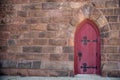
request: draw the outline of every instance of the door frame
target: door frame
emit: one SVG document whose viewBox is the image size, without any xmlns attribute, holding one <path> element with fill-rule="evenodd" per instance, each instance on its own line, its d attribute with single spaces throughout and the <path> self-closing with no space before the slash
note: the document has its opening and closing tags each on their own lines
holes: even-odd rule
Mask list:
<svg viewBox="0 0 120 80">
<path fill-rule="evenodd" d="M 101 64 L 101 56 L 100 52 L 101 54 L 100 49 L 100 32 L 97 26 L 92 20 L 86 19 L 84 20 L 79 24 L 78 25 L 76 28 L 74 40 L 74 73 L 75 75 L 80 73 L 78 73 L 78 67 L 77 69 L 78 63 L 77 65 L 78 61 L 77 63 L 78 59 L 77 54 L 77 48 L 76 50 L 77 46 L 77 42 L 75 42 L 77 39 L 77 35 L 81 30 L 81 28 L 85 25 L 83 24 L 89 23 L 91 26 L 92 24 L 92 26 L 96 32 L 98 37 L 98 41 L 97 45 L 99 45 L 97 49 L 99 52 L 98 58 L 100 59 L 97 59 L 97 63 L 98 61 L 97 65 L 99 66 L 99 69 L 97 73 L 95 73 L 100 75 L 101 73 L 101 68 L 100 70 Z"/>
</svg>

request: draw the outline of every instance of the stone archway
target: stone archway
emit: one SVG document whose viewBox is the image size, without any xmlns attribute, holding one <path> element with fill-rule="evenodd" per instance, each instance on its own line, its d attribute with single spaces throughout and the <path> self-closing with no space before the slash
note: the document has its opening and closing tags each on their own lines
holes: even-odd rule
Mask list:
<svg viewBox="0 0 120 80">
<path fill-rule="evenodd" d="M 80 5 L 82 6 L 77 10 L 76 11 L 74 14 L 72 19 L 71 22 L 72 25 L 75 26 L 75 27 L 71 34 L 72 34 L 71 39 L 72 37 L 73 46 L 74 44 L 74 35 L 76 28 L 76 26 L 84 20 L 86 19 L 90 19 L 91 20 L 97 25 L 100 32 L 101 38 L 101 69 L 102 71 L 101 72 L 104 70 L 102 69 L 104 65 L 104 60 L 105 62 L 104 58 L 106 58 L 106 57 L 103 52 L 102 49 L 104 48 L 104 44 L 106 44 L 105 41 L 109 36 L 110 27 L 107 21 L 107 20 L 100 10 L 94 7 L 95 6 L 91 4 L 93 3 L 85 3 L 84 5 Z"/>
</svg>

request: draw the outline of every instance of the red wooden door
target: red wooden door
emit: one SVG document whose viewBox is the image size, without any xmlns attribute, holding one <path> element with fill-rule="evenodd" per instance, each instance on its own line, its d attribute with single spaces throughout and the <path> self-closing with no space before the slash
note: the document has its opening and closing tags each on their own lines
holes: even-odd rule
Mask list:
<svg viewBox="0 0 120 80">
<path fill-rule="evenodd" d="M 75 49 L 74 62 L 74 70 L 75 74 L 100 74 L 100 60 L 101 62 L 100 57 L 100 34 L 98 29 L 96 25 L 90 20 L 86 20 L 82 22 L 77 28 L 75 35 L 75 44 L 74 51 Z"/>
</svg>

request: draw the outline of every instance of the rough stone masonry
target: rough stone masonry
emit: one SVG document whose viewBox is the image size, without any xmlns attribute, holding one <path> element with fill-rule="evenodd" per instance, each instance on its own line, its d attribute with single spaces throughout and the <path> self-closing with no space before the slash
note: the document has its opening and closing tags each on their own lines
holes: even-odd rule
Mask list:
<svg viewBox="0 0 120 80">
<path fill-rule="evenodd" d="M 102 76 L 105 76 L 120 77 L 120 0 L 0 0 L 0 75 L 7 75 L 34 76 L 73 76 L 74 64 L 74 33 L 76 29 L 76 26 L 83 20 L 87 18 L 94 21 L 97 24 L 100 31 L 101 37 L 101 66 Z"/>
</svg>

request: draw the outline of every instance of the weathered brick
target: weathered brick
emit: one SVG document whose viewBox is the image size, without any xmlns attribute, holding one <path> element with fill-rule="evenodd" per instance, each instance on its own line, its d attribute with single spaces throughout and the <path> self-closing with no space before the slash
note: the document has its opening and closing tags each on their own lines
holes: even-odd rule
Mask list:
<svg viewBox="0 0 120 80">
<path fill-rule="evenodd" d="M 32 68 L 36 68 L 39 69 L 41 64 L 41 61 L 33 61 L 33 63 Z"/>
<path fill-rule="evenodd" d="M 41 47 L 33 46 L 31 47 L 23 47 L 23 52 L 36 52 L 41 53 L 42 48 Z"/>
<path fill-rule="evenodd" d="M 118 16 L 108 16 L 106 17 L 108 21 L 109 22 L 117 22 L 118 20 Z"/>
<path fill-rule="evenodd" d="M 31 68 L 32 64 L 31 62 L 22 62 L 18 63 L 18 68 L 24 69 L 28 69 Z"/>
<path fill-rule="evenodd" d="M 10 37 L 10 33 L 8 32 L 0 32 L 0 39 L 9 39 Z"/>
<path fill-rule="evenodd" d="M 63 47 L 63 53 L 73 53 L 74 52 L 74 48 L 72 47 L 71 47 L 67 46 L 69 47 Z"/>
<path fill-rule="evenodd" d="M 30 0 L 30 3 L 36 3 L 45 2 L 47 0 Z"/>
<path fill-rule="evenodd" d="M 38 4 L 33 4 L 29 5 L 30 10 L 40 10 L 42 8 L 42 4 L 40 3 Z"/>
<path fill-rule="evenodd" d="M 37 32 L 31 32 L 33 31 L 25 33 L 23 35 L 24 38 L 29 38 L 27 39 L 32 38 L 39 38 L 39 32 L 35 31 Z"/>
<path fill-rule="evenodd" d="M 68 76 L 68 72 L 66 71 L 56 71 L 58 72 L 58 76 Z"/>
<path fill-rule="evenodd" d="M 55 47 L 42 47 L 42 52 L 45 53 L 54 53 L 55 51 Z"/>
<path fill-rule="evenodd" d="M 107 62 L 109 63 L 105 63 L 103 69 L 103 70 L 107 70 L 107 71 L 111 70 L 118 69 L 118 64 L 114 62 Z"/>
<path fill-rule="evenodd" d="M 73 62 L 67 61 L 61 61 L 63 62 L 59 61 L 51 61 L 49 62 L 41 62 L 41 69 L 55 69 L 59 70 L 57 69 L 62 70 L 73 70 Z M 56 66 L 57 63 L 57 68 Z"/>
<path fill-rule="evenodd" d="M 16 34 L 18 33 L 10 35 L 10 38 L 13 39 L 20 39 L 20 38 L 22 35 L 20 33 Z"/>
<path fill-rule="evenodd" d="M 114 15 L 120 15 L 120 8 L 115 8 L 114 11 Z"/>
<path fill-rule="evenodd" d="M 30 18 L 31 17 L 42 17 L 46 16 L 47 11 L 43 10 L 30 10 L 28 14 Z"/>
<path fill-rule="evenodd" d="M 110 29 L 113 30 L 120 30 L 120 26 L 119 28 L 120 24 L 120 23 L 110 23 Z"/>
<path fill-rule="evenodd" d="M 32 40 L 28 39 L 21 39 L 17 40 L 17 43 L 15 43 L 19 46 L 25 46 L 32 45 Z"/>
<path fill-rule="evenodd" d="M 47 3 L 42 3 L 42 9 L 48 10 L 51 9 L 58 9 L 60 5 L 59 3 L 51 2 L 45 2 Z"/>
<path fill-rule="evenodd" d="M 1 61 L 0 62 L 1 68 L 16 68 L 16 66 L 17 62 L 9 60 L 3 60 Z"/>
<path fill-rule="evenodd" d="M 108 71 L 107 74 L 108 77 L 120 77 L 119 73 L 120 75 L 120 71 L 116 70 L 111 70 L 113 71 Z"/>
<path fill-rule="evenodd" d="M 118 2 L 117 4 L 115 0 L 109 0 L 111 1 L 106 1 L 105 5 L 107 5 L 105 6 L 109 8 L 110 7 L 118 7 Z"/>
<path fill-rule="evenodd" d="M 55 38 L 56 36 L 56 32 L 51 32 L 47 31 L 49 32 L 45 31 L 47 32 L 40 32 L 39 35 L 40 38 Z"/>
<path fill-rule="evenodd" d="M 36 24 L 40 22 L 40 20 L 39 22 L 40 18 L 28 18 L 27 20 L 26 18 L 26 23 L 29 24 Z"/>
<path fill-rule="evenodd" d="M 24 24 L 25 23 L 25 19 L 22 17 L 15 17 L 11 18 L 5 18 L 1 19 L 0 24 Z"/>
<path fill-rule="evenodd" d="M 104 15 L 114 15 L 114 9 L 100 9 Z"/>
<path fill-rule="evenodd" d="M 48 44 L 48 40 L 46 39 L 34 39 L 33 42 L 34 45 L 47 45 Z"/>
<path fill-rule="evenodd" d="M 109 27 L 106 25 L 100 28 L 101 33 L 102 32 L 104 32 L 109 31 Z"/>
<path fill-rule="evenodd" d="M 6 52 L 8 48 L 7 46 L 0 46 L 0 52 Z"/>
<path fill-rule="evenodd" d="M 7 52 L 12 53 L 21 53 L 22 52 L 22 48 L 18 46 L 12 46 L 8 47 L 8 48 Z"/>
<path fill-rule="evenodd" d="M 117 47 L 104 47 L 104 52 L 107 53 L 117 53 L 118 51 Z"/>
<path fill-rule="evenodd" d="M 120 61 L 120 54 L 107 54 L 107 60 L 110 61 Z"/>
<path fill-rule="evenodd" d="M 106 54 L 101 54 L 101 61 L 106 61 L 107 59 L 107 58 Z"/>
<path fill-rule="evenodd" d="M 92 0 L 91 0 L 93 4 L 93 6 L 95 6 L 97 8 L 105 8 L 105 1 Z"/>
<path fill-rule="evenodd" d="M 73 54 L 69 54 L 69 61 L 74 61 L 74 55 Z"/>
<path fill-rule="evenodd" d="M 49 61 L 49 54 L 40 54 L 28 53 L 24 53 L 26 54 L 23 53 L 21 54 L 15 54 L 17 55 L 13 54 L 15 55 L 11 55 L 10 54 L 11 58 L 7 56 L 9 56 L 9 55 L 4 57 L 8 57 L 6 58 L 4 59 L 10 59 L 8 58 L 13 59 L 15 58 L 16 61 L 16 59 L 20 61 L 21 60 L 36 60 L 45 61 Z"/>
<path fill-rule="evenodd" d="M 15 40 L 11 39 L 9 40 L 8 41 L 8 45 L 10 46 L 14 46 L 16 44 Z"/>
<path fill-rule="evenodd" d="M 50 39 L 49 42 L 50 45 L 60 46 L 64 46 L 67 45 L 67 41 L 62 39 Z"/>
<path fill-rule="evenodd" d="M 38 31 L 46 31 L 47 27 L 47 24 L 39 23 L 41 24 L 35 24 L 30 26 L 31 30 Z"/>
<path fill-rule="evenodd" d="M 109 37 L 109 33 L 107 32 L 103 33 L 101 33 L 101 38 L 108 38 Z"/>
<path fill-rule="evenodd" d="M 0 60 L 8 60 L 15 61 L 16 59 L 16 53 L 6 53 L 2 52 L 4 53 L 0 53 Z"/>
<path fill-rule="evenodd" d="M 110 33 L 110 37 L 113 38 L 118 38 L 119 36 L 119 31 L 111 31 Z"/>
<path fill-rule="evenodd" d="M 110 39 L 109 39 L 108 43 L 111 45 L 120 45 L 120 39 L 116 38 L 112 38 Z"/>
<path fill-rule="evenodd" d="M 7 40 L 0 39 L 0 45 L 3 46 L 7 45 Z"/>
<path fill-rule="evenodd" d="M 22 17 L 27 17 L 27 12 L 25 11 L 17 11 L 17 16 Z"/>
<path fill-rule="evenodd" d="M 59 29 L 57 24 L 53 23 L 55 24 L 48 24 L 47 29 L 49 31 L 57 31 Z"/>
<path fill-rule="evenodd" d="M 53 61 L 68 61 L 68 54 L 50 54 L 50 60 Z"/>
</svg>

